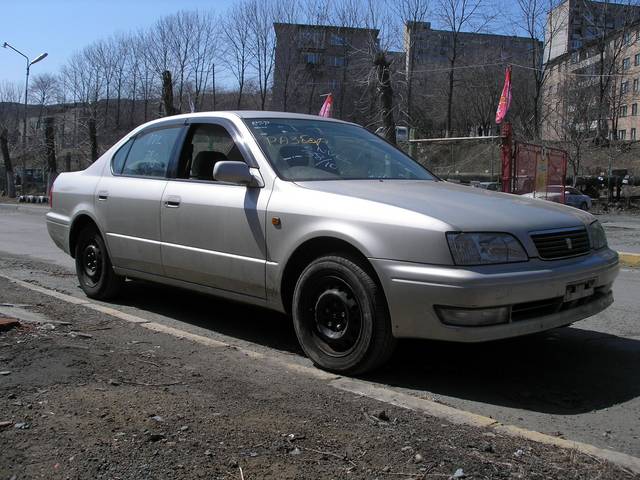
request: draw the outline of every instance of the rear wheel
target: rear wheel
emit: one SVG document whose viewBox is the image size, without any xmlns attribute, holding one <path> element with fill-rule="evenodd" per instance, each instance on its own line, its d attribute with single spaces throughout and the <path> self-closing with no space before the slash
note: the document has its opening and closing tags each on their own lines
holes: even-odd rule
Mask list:
<svg viewBox="0 0 640 480">
<path fill-rule="evenodd" d="M 372 370 L 384 363 L 392 354 L 395 342 L 391 332 L 391 324 L 383 292 L 371 275 L 358 262 L 344 256 L 332 255 L 316 259 L 303 271 L 295 287 L 293 302 L 293 318 L 297 337 L 305 353 L 317 366 L 330 371 L 345 374 L 357 374 Z"/>
<path fill-rule="evenodd" d="M 584 202 L 580 205 L 580 209 L 585 210 L 583 211 L 588 211 L 589 209 L 588 204 L 585 202 Z"/>
<path fill-rule="evenodd" d="M 76 271 L 79 282 L 82 289 L 88 297 L 96 299 L 105 300 L 112 298 L 117 295 L 124 282 L 124 278 L 115 274 L 102 237 L 95 227 L 87 226 L 80 232 L 76 244 L 75 255 Z"/>
</svg>

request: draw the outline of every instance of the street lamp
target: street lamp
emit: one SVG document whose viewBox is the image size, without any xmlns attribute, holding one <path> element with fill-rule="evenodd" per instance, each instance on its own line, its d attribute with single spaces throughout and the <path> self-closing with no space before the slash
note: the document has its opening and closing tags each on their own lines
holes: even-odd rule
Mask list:
<svg viewBox="0 0 640 480">
<path fill-rule="evenodd" d="M 22 162 L 23 171 L 22 174 L 22 182 L 24 182 L 25 170 L 26 143 L 27 125 L 28 93 L 28 83 L 30 68 L 31 66 L 47 57 L 48 53 L 42 53 L 33 60 L 30 60 L 27 55 L 26 55 L 11 45 L 7 42 L 4 41 L 3 48 L 9 48 L 17 53 L 26 59 L 26 74 L 24 98 L 24 107 L 23 126 L 22 145 L 23 149 Z"/>
</svg>

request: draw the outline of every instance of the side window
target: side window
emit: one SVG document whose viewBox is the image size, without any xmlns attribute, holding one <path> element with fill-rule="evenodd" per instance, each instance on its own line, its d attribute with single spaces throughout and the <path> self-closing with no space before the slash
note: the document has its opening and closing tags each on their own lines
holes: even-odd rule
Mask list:
<svg viewBox="0 0 640 480">
<path fill-rule="evenodd" d="M 122 174 L 126 175 L 152 177 L 165 177 L 175 143 L 181 131 L 181 127 L 173 127 L 155 130 L 142 134 L 135 138 L 126 159 Z"/>
<path fill-rule="evenodd" d="M 213 181 L 213 170 L 216 163 L 220 161 L 245 161 L 228 131 L 222 125 L 208 124 L 198 124 L 192 126 L 188 137 L 184 144 L 177 176 L 179 178 L 209 181 Z"/>
<path fill-rule="evenodd" d="M 122 146 L 117 151 L 113 156 L 111 162 L 112 172 L 117 175 L 119 175 L 122 173 L 123 167 L 129 151 L 133 142 L 132 138 Z"/>
</svg>

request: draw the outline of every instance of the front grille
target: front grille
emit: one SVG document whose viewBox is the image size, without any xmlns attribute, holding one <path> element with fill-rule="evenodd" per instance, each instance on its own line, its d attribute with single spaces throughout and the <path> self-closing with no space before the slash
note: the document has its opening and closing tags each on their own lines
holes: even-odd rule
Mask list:
<svg viewBox="0 0 640 480">
<path fill-rule="evenodd" d="M 511 312 L 511 322 L 515 322 L 537 318 L 546 316 L 572 309 L 598 300 L 606 296 L 608 287 L 601 287 L 595 291 L 592 295 L 571 301 L 564 301 L 564 297 L 556 297 L 543 300 L 521 303 L 512 305 Z"/>
<path fill-rule="evenodd" d="M 540 259 L 558 259 L 582 255 L 588 253 L 590 249 L 589 237 L 585 228 L 578 229 L 558 231 L 547 233 L 542 233 L 532 234 L 531 237 L 537 249 Z"/>
<path fill-rule="evenodd" d="M 511 311 L 511 321 L 520 321 L 550 315 L 559 311 L 563 305 L 563 297 L 558 297 L 539 301 L 527 302 L 513 305 Z"/>
</svg>

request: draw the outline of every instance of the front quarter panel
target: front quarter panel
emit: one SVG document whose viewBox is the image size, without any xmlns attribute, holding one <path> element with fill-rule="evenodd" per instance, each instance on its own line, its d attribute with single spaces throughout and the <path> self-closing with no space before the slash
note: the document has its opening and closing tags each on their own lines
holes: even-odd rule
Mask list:
<svg viewBox="0 0 640 480">
<path fill-rule="evenodd" d="M 276 180 L 267 213 L 267 252 L 269 264 L 279 266 L 269 281 L 268 289 L 278 290 L 287 261 L 300 245 L 314 238 L 329 237 L 347 241 L 368 258 L 391 259 L 441 265 L 451 265 L 452 261 L 444 232 L 450 230 L 451 226 L 416 212 L 388 205 L 355 198 L 307 189 L 290 182 Z M 280 225 L 275 227 L 272 223 L 272 217 L 280 218 Z"/>
</svg>

